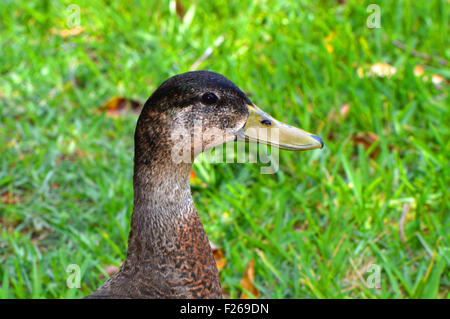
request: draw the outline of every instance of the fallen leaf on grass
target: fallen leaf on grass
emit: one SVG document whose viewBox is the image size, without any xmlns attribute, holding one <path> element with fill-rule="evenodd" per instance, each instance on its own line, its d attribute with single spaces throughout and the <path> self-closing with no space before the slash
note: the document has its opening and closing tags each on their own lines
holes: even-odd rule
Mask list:
<svg viewBox="0 0 450 319">
<path fill-rule="evenodd" d="M 50 186 L 50 190 L 51 188 L 52 190 L 57 188 L 61 185 L 58 183 L 54 183 Z"/>
<path fill-rule="evenodd" d="M 294 231 L 298 232 L 302 232 L 306 231 L 309 225 L 309 221 L 306 219 L 304 222 L 298 221 L 295 222 L 293 226 Z"/>
<path fill-rule="evenodd" d="M 59 35 L 65 39 L 71 36 L 76 36 L 84 32 L 84 28 L 79 26 L 69 29 L 63 29 L 61 30 L 53 28 L 49 31 L 53 34 Z"/>
<path fill-rule="evenodd" d="M 413 70 L 413 72 L 416 77 L 420 77 L 421 76 L 425 73 L 425 69 L 420 65 L 416 65 Z"/>
<path fill-rule="evenodd" d="M 106 267 L 105 266 L 104 270 L 107 274 L 110 277 L 116 273 L 119 269 L 120 268 L 114 265 L 110 265 Z M 105 277 L 103 273 L 100 273 L 99 278 L 103 278 Z"/>
<path fill-rule="evenodd" d="M 116 118 L 128 111 L 130 111 L 134 114 L 138 115 L 142 109 L 142 105 L 140 102 L 122 97 L 112 97 L 101 106 L 99 110 L 101 112 L 106 112 L 107 116 Z"/>
<path fill-rule="evenodd" d="M 373 77 L 375 76 L 383 78 L 384 77 L 390 78 L 392 76 L 396 74 L 397 70 L 395 67 L 383 62 L 379 62 L 374 64 L 369 67 L 358 67 L 357 72 L 357 73 L 360 78 Z"/>
<path fill-rule="evenodd" d="M 18 220 L 10 219 L 10 216 L 8 219 L 5 215 L 4 217 L 0 217 L 0 225 L 5 233 L 12 233 L 19 224 L 21 222 Z M 0 246 L 1 248 L 1 244 Z"/>
<path fill-rule="evenodd" d="M 342 120 L 346 118 L 350 110 L 350 105 L 345 103 L 346 104 L 342 104 L 339 108 L 339 112 L 337 111 L 337 107 L 332 107 L 329 112 L 326 118 L 326 122 L 333 122 L 337 124 L 338 126 L 342 121 Z"/>
<path fill-rule="evenodd" d="M 198 178 L 194 170 L 192 169 L 191 168 L 190 177 L 190 181 L 191 185 L 196 186 L 198 186 L 202 188 L 206 188 L 208 186 L 199 178 Z"/>
<path fill-rule="evenodd" d="M 220 271 L 223 269 L 227 262 L 225 256 L 224 251 L 216 246 L 214 243 L 210 242 L 210 246 L 215 260 L 218 271 Z"/>
<path fill-rule="evenodd" d="M 372 132 L 359 132 L 361 133 L 356 133 L 353 137 L 353 142 L 355 146 L 362 145 L 363 145 L 364 149 L 367 150 L 376 142 L 380 139 L 379 138 L 378 135 Z M 379 147 L 376 147 L 376 148 L 370 155 L 371 158 L 376 158 L 379 153 Z"/>
<path fill-rule="evenodd" d="M 181 1 L 180 0 L 176 0 L 176 13 L 180 21 L 182 21 L 185 15 L 186 11 L 186 10 Z"/>
<path fill-rule="evenodd" d="M 8 205 L 15 205 L 19 203 L 19 201 L 20 201 L 18 196 L 13 194 L 9 192 L 4 192 L 6 193 L 2 194 L 1 201 L 3 204 Z"/>
<path fill-rule="evenodd" d="M 420 77 L 424 82 L 429 82 L 430 80 L 430 74 L 426 72 L 425 68 L 424 67 L 420 65 L 416 65 L 413 70 L 413 72 L 416 77 Z M 431 81 L 435 88 L 437 89 L 441 89 L 443 88 L 443 84 L 447 82 L 445 78 L 442 75 L 438 74 L 432 74 L 431 77 Z"/>
<path fill-rule="evenodd" d="M 342 119 L 344 119 L 347 115 L 350 110 L 350 105 L 348 104 L 343 104 L 340 108 L 340 114 Z"/>
<path fill-rule="evenodd" d="M 357 70 L 357 74 L 359 78 L 364 78 L 364 71 L 363 67 L 358 67 Z"/>
<path fill-rule="evenodd" d="M 258 298 L 260 295 L 259 290 L 255 287 L 253 283 L 255 279 L 254 262 L 254 260 L 251 260 L 247 267 L 243 277 L 240 283 L 241 287 L 243 288 L 254 296 L 254 298 Z M 242 292 L 241 297 L 241 299 L 251 299 L 250 295 L 249 297 L 245 292 Z"/>
<path fill-rule="evenodd" d="M 432 82 L 435 86 L 437 88 L 442 88 L 442 84 L 443 84 L 445 80 L 444 77 L 438 74 L 433 74 L 432 77 Z"/>
<path fill-rule="evenodd" d="M 195 171 L 192 169 L 191 168 L 190 174 L 190 178 L 191 180 L 197 178 Z"/>
</svg>

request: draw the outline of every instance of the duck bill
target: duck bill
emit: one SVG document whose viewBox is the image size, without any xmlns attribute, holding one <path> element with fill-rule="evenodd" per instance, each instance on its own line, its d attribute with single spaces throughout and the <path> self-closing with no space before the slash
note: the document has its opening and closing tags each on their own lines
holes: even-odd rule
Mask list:
<svg viewBox="0 0 450 319">
<path fill-rule="evenodd" d="M 249 116 L 245 125 L 238 139 L 248 141 L 246 142 L 260 143 L 287 150 L 310 150 L 319 148 L 323 148 L 324 144 L 321 138 L 303 130 L 283 123 L 277 120 L 254 105 L 248 105 Z"/>
</svg>

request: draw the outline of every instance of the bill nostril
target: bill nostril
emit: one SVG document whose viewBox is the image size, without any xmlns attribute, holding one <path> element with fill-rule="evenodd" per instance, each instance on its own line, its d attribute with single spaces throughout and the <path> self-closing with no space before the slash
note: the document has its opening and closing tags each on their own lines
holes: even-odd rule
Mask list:
<svg viewBox="0 0 450 319">
<path fill-rule="evenodd" d="M 268 126 L 272 125 L 272 122 L 268 119 L 263 119 L 259 122 L 262 122 L 260 123 L 266 126 Z"/>
</svg>

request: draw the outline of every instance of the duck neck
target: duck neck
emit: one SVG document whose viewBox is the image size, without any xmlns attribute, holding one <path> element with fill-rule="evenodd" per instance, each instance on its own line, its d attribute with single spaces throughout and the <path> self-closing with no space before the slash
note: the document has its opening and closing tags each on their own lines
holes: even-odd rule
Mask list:
<svg viewBox="0 0 450 319">
<path fill-rule="evenodd" d="M 127 259 L 133 259 L 133 261 L 145 260 L 154 255 L 167 255 L 174 252 L 175 247 L 179 247 L 180 251 L 175 253 L 182 253 L 182 247 L 178 244 L 179 238 L 178 232 L 180 227 L 188 226 L 191 222 L 199 222 L 199 218 L 194 206 L 190 190 L 189 177 L 191 165 L 186 163 L 174 164 L 166 157 L 161 157 L 166 160 L 159 163 L 157 159 L 142 163 L 135 161 L 134 178 L 134 205 L 132 217 Z"/>
<path fill-rule="evenodd" d="M 170 151 L 162 147 L 169 144 L 158 141 L 159 145 L 151 144 L 154 148 L 141 148 L 142 140 L 136 135 L 134 178 L 134 206 L 129 237 L 127 256 L 121 270 L 123 277 L 134 278 L 136 285 L 147 286 L 162 286 L 148 294 L 157 297 L 157 291 L 164 291 L 164 297 L 221 297 L 221 290 L 217 269 L 207 237 L 193 203 L 189 181 L 192 163 L 175 163 L 171 160 Z"/>
</svg>

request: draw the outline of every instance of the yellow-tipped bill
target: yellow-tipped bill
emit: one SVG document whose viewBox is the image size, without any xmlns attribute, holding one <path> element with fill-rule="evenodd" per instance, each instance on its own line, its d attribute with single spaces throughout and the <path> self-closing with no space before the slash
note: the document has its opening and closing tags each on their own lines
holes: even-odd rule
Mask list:
<svg viewBox="0 0 450 319">
<path fill-rule="evenodd" d="M 246 124 L 243 129 L 240 138 L 246 141 L 265 144 L 282 149 L 291 150 L 308 150 L 321 148 L 325 145 L 319 137 L 300 129 L 278 121 L 254 105 L 248 105 L 249 115 Z"/>
</svg>

